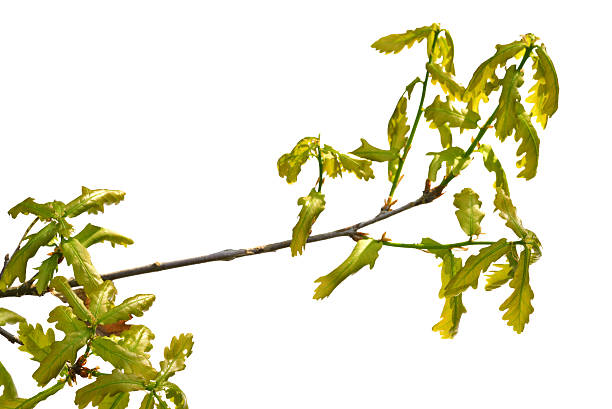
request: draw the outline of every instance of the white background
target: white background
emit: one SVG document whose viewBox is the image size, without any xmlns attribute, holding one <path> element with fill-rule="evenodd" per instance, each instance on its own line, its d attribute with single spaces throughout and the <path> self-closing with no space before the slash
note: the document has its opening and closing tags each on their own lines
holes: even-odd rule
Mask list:
<svg viewBox="0 0 612 409">
<path fill-rule="evenodd" d="M 100 245 L 91 252 L 100 273 L 151 263 L 195 256 L 229 248 L 250 247 L 288 238 L 298 213 L 297 198 L 308 193 L 316 178 L 316 164 L 308 163 L 296 184 L 288 185 L 276 173 L 276 159 L 302 137 L 321 135 L 322 141 L 344 152 L 357 148 L 360 136 L 381 147 L 385 145 L 387 121 L 404 86 L 424 72 L 424 42 L 398 55 L 383 56 L 369 47 L 378 37 L 437 22 L 451 31 L 455 42 L 457 79 L 466 85 L 477 65 L 494 53 L 494 44 L 512 42 L 529 31 L 542 38 L 556 66 L 561 87 L 559 109 L 544 132 L 540 129 L 541 153 L 538 175 L 533 181 L 516 180 L 513 140 L 501 145 L 490 131 L 483 142 L 493 144 L 509 175 L 512 197 L 526 226 L 539 234 L 545 255 L 531 270 L 535 312 L 522 336 L 502 322 L 499 306 L 510 292 L 507 287 L 491 293 L 469 289 L 463 299 L 468 310 L 455 340 L 442 340 L 431 329 L 442 309 L 438 260 L 420 251 L 384 248 L 373 270 L 365 269 L 346 280 L 326 301 L 313 301 L 314 280 L 332 270 L 348 255 L 354 243 L 344 238 L 308 245 L 304 256 L 292 259 L 288 251 L 179 269 L 118 281 L 119 299 L 138 293 L 157 293 L 155 306 L 135 322 L 147 324 L 157 334 L 152 360 L 156 365 L 173 335 L 192 331 L 197 345 L 185 371 L 174 378 L 188 395 L 191 408 L 417 408 L 605 407 L 609 404 L 610 366 L 610 291 L 608 190 L 609 104 L 607 15 L 596 2 L 582 1 L 578 7 L 566 2 L 273 2 L 65 1 L 57 2 L 3 2 L 0 6 L 0 203 L 0 252 L 11 252 L 29 221 L 26 216 L 13 220 L 4 212 L 30 195 L 39 201 L 71 200 L 83 186 L 126 190 L 126 201 L 97 216 L 82 217 L 77 227 L 90 221 L 132 237 L 136 244 L 126 249 Z M 384 231 L 396 241 L 415 242 L 427 236 L 446 243 L 465 239 L 453 213 L 453 194 L 468 186 L 480 193 L 486 213 L 483 240 L 514 236 L 492 212 L 492 180 L 475 154 L 475 162 L 435 203 L 409 211 L 366 230 L 376 237 Z M 375 215 L 388 191 L 385 165 L 375 165 L 376 179 L 365 184 L 350 175 L 324 183 L 327 207 L 315 225 L 314 233 L 340 228 Z M 402 204 L 418 196 L 426 176 L 426 152 L 439 149 L 439 135 L 422 120 L 396 196 Z M 13 374 L 21 396 L 31 396 L 36 390 L 31 374 L 38 366 L 10 344 L 0 341 L 0 358 Z M 44 298 L 2 299 L 0 304 L 42 323 L 58 299 Z M 67 388 L 39 407 L 70 407 L 75 389 Z M 467 147 L 474 132 L 455 136 L 455 144 Z M 408 109 L 411 122 L 419 99 L 413 97 Z M 430 85 L 426 105 L 440 89 Z M 130 407 L 138 408 L 141 398 L 134 393 Z"/>
</svg>

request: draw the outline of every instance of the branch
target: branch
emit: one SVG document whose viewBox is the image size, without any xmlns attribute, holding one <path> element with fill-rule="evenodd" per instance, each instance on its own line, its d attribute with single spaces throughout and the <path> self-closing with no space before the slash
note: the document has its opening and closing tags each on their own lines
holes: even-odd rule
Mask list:
<svg viewBox="0 0 612 409">
<path fill-rule="evenodd" d="M 216 261 L 230 261 L 242 257 L 271 252 L 290 247 L 291 239 L 256 247 L 244 249 L 228 249 L 202 256 L 166 262 L 157 262 L 147 265 L 118 271 L 102 275 L 102 280 L 113 280 L 182 267 Z M 441 196 L 444 186 L 440 185 L 433 189 L 429 189 L 429 179 L 421 196 L 417 199 L 394 210 L 382 211 L 371 219 L 340 229 L 320 234 L 310 236 L 307 241 L 309 243 L 332 239 L 339 237 L 350 237 L 357 240 L 362 236 L 357 230 L 388 218 L 404 211 L 423 204 L 429 203 Z M 25 295 L 39 295 L 29 280 L 20 286 L 8 288 L 5 292 L 0 292 L 0 298 L 9 297 L 19 297 Z M 74 279 L 70 279 L 69 283 L 71 287 L 77 287 L 81 285 Z"/>
<path fill-rule="evenodd" d="M 23 343 L 19 340 L 20 339 L 9 332 L 0 327 L 0 335 L 7 339 L 9 342 L 18 344 L 23 345 Z"/>
</svg>

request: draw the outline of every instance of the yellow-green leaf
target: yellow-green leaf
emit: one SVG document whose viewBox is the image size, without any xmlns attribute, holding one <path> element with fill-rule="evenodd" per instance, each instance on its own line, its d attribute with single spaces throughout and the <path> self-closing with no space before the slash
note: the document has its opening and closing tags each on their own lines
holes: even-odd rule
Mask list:
<svg viewBox="0 0 612 409">
<path fill-rule="evenodd" d="M 436 182 L 437 174 L 443 163 L 447 163 L 448 174 L 451 172 L 456 175 L 460 173 L 460 171 L 466 168 L 469 164 L 471 160 L 470 158 L 464 158 L 465 151 L 458 147 L 451 147 L 440 152 L 430 152 L 426 154 L 433 156 L 433 158 L 429 168 L 428 177 L 429 181 Z"/>
<path fill-rule="evenodd" d="M 120 392 L 113 395 L 107 395 L 100 403 L 98 407 L 100 409 L 126 409 L 129 403 L 129 392 Z"/>
<path fill-rule="evenodd" d="M 398 151 L 390 149 L 389 150 L 385 150 L 375 147 L 368 143 L 365 139 L 361 138 L 361 146 L 350 153 L 361 158 L 366 159 L 373 161 L 380 162 L 386 162 L 394 160 L 399 159 L 399 155 Z"/>
<path fill-rule="evenodd" d="M 97 320 L 113 308 L 117 291 L 112 281 L 104 281 L 102 285 L 98 287 L 95 291 L 90 294 L 90 302 L 89 309 L 95 318 Z"/>
<path fill-rule="evenodd" d="M 110 324 L 123 320 L 129 320 L 133 315 L 140 317 L 149 309 L 155 300 L 155 295 L 141 294 L 128 298 L 119 305 L 111 309 L 99 318 L 98 323 L 103 325 Z"/>
<path fill-rule="evenodd" d="M 90 403 L 94 406 L 98 406 L 107 396 L 111 396 L 119 393 L 145 390 L 145 380 L 134 374 L 126 374 L 116 369 L 109 375 L 101 375 L 93 382 L 78 390 L 75 397 L 75 404 L 81 409 L 86 407 Z"/>
<path fill-rule="evenodd" d="M 461 132 L 465 129 L 474 129 L 478 127 L 477 122 L 481 119 L 478 113 L 464 109 L 460 110 L 452 106 L 449 99 L 444 102 L 442 102 L 439 96 L 436 96 L 433 102 L 424 111 L 425 119 L 430 122 L 430 128 L 439 130 L 441 137 L 442 147 L 446 149 L 452 145 L 452 137 L 449 128 L 455 127 L 459 127 Z"/>
<path fill-rule="evenodd" d="M 293 257 L 299 254 L 302 254 L 314 223 L 325 207 L 324 194 L 317 192 L 313 187 L 308 196 L 302 197 L 298 200 L 298 205 L 302 207 L 299 214 L 299 219 L 292 231 L 291 252 Z"/>
<path fill-rule="evenodd" d="M 150 329 L 143 325 L 132 325 L 129 329 L 123 332 L 118 340 L 118 344 L 127 350 L 144 356 L 149 358 L 149 354 L 147 352 L 153 348 L 151 341 L 155 338 L 155 336 Z"/>
<path fill-rule="evenodd" d="M 60 248 L 68 264 L 72 266 L 75 278 L 80 285 L 82 285 L 85 291 L 88 295 L 93 293 L 102 283 L 102 279 L 93 265 L 88 250 L 74 237 L 60 243 Z"/>
<path fill-rule="evenodd" d="M 54 342 L 50 347 L 50 352 L 40 363 L 39 367 L 32 376 L 37 382 L 40 387 L 44 386 L 52 379 L 56 377 L 67 362 L 72 363 L 76 360 L 77 353 L 87 342 L 89 336 L 89 332 L 86 327 L 84 330 L 77 332 L 71 332 L 66 335 L 63 340 Z"/>
<path fill-rule="evenodd" d="M 147 380 L 153 379 L 157 373 L 151 365 L 146 355 L 131 351 L 110 339 L 105 337 L 97 337 L 91 342 L 92 351 L 102 359 L 112 364 L 115 368 L 122 369 L 128 374 L 136 374 Z"/>
<path fill-rule="evenodd" d="M 496 45 L 496 53 L 491 57 L 482 63 L 475 71 L 467 87 L 463 97 L 463 101 L 468 102 L 469 108 L 478 113 L 478 109 L 480 100 L 488 101 L 488 94 L 486 93 L 487 83 L 496 81 L 495 71 L 498 66 L 504 66 L 510 58 L 520 56 L 526 48 L 525 42 L 520 41 L 516 41 L 511 43 L 503 45 Z"/>
<path fill-rule="evenodd" d="M 443 36 L 439 36 L 438 39 L 439 46 L 438 46 L 440 57 L 441 55 L 443 59 L 441 64 L 446 72 L 453 75 L 455 74 L 454 61 L 454 44 L 451 36 L 449 30 L 443 29 Z"/>
<path fill-rule="evenodd" d="M 7 309 L 3 308 L 0 307 L 0 327 L 9 324 L 16 324 L 21 322 L 25 322 L 25 318 L 14 312 Z"/>
<path fill-rule="evenodd" d="M 382 53 L 388 54 L 391 53 L 399 53 L 404 47 L 411 48 L 415 42 L 421 42 L 422 40 L 427 38 L 432 31 L 434 26 L 421 27 L 413 30 L 409 30 L 401 34 L 392 34 L 381 38 L 372 44 L 371 47 Z"/>
<path fill-rule="evenodd" d="M 50 328 L 45 332 L 41 325 L 37 324 L 35 327 L 24 322 L 20 322 L 18 334 L 19 338 L 23 345 L 19 346 L 19 349 L 32 355 L 32 360 L 40 362 L 49 355 L 51 346 L 55 341 L 55 332 Z"/>
<path fill-rule="evenodd" d="M 155 396 L 152 391 L 144 396 L 140 406 L 139 409 L 155 409 L 156 407 L 156 403 Z"/>
<path fill-rule="evenodd" d="M 378 257 L 378 253 L 382 246 L 381 242 L 369 238 L 359 240 L 347 259 L 329 274 L 314 281 L 320 283 L 315 292 L 313 299 L 322 299 L 330 295 L 337 286 L 348 277 L 367 265 L 372 269 L 376 260 Z"/>
<path fill-rule="evenodd" d="M 186 366 L 185 361 L 191 354 L 194 343 L 192 334 L 188 333 L 189 334 L 181 334 L 177 337 L 173 337 L 169 346 L 164 349 L 164 360 L 160 362 L 160 371 L 158 376 L 156 379 L 157 382 L 164 382 L 169 378 L 173 376 L 176 372 L 184 370 Z"/>
<path fill-rule="evenodd" d="M 0 361 L 0 385 L 3 389 L 2 397 L 6 399 L 17 399 L 18 395 L 17 391 L 11 376 L 4 366 Z"/>
<path fill-rule="evenodd" d="M 480 223 L 485 215 L 480 209 L 482 203 L 479 199 L 479 195 L 470 188 L 464 188 L 461 192 L 454 195 L 455 200 L 454 200 L 453 205 L 459 209 L 455 213 L 462 229 L 468 236 L 481 235 L 481 228 Z"/>
<path fill-rule="evenodd" d="M 463 86 L 456 82 L 452 75 L 444 71 L 440 65 L 432 63 L 427 63 L 426 66 L 427 71 L 431 74 L 431 81 L 433 85 L 439 83 L 442 89 L 448 96 L 451 100 L 455 99 L 461 101 L 465 92 L 465 88 Z"/>
<path fill-rule="evenodd" d="M 513 66 L 509 67 L 503 80 L 502 86 L 502 90 L 496 115 L 495 127 L 497 136 L 503 141 L 512 134 L 517 125 L 518 113 L 524 110 L 520 103 L 521 97 L 518 89 L 523 83 L 522 73 Z"/>
<path fill-rule="evenodd" d="M 320 141 L 319 137 L 305 137 L 298 142 L 292 150 L 291 152 L 282 155 L 277 162 L 279 176 L 286 178 L 287 183 L 292 183 L 296 182 L 302 166 L 311 157 L 316 156 L 316 149 L 319 145 Z"/>
<path fill-rule="evenodd" d="M 446 287 L 445 292 L 445 296 L 451 296 L 460 294 L 469 287 L 477 288 L 479 278 L 482 273 L 486 272 L 490 265 L 505 255 L 510 250 L 511 244 L 507 242 L 504 237 L 495 243 L 481 249 L 478 254 L 470 256 L 463 267 L 450 281 Z"/>
<path fill-rule="evenodd" d="M 526 238 L 528 230 L 524 228 L 522 221 L 518 218 L 517 211 L 510 198 L 502 188 L 496 188 L 496 195 L 494 200 L 495 210 L 499 210 L 500 217 L 506 220 L 506 226 L 510 228 L 519 238 Z"/>
<path fill-rule="evenodd" d="M 537 81 L 530 90 L 531 94 L 527 97 L 525 101 L 534 104 L 531 113 L 545 129 L 548 119 L 555 113 L 558 107 L 559 87 L 556 71 L 552 62 L 546 51 L 545 47 L 542 45 L 534 47 L 538 58 L 532 57 L 534 63 L 533 68 L 535 71 L 533 78 Z"/>
<path fill-rule="evenodd" d="M 0 409 L 16 409 L 20 408 L 20 406 L 25 400 L 26 399 L 16 398 L 10 398 L 2 396 L 0 396 Z"/>
<path fill-rule="evenodd" d="M 390 150 L 399 152 L 405 145 L 407 140 L 406 136 L 410 128 L 407 122 L 407 100 L 403 95 L 399 100 L 388 123 L 388 138 Z M 399 158 L 388 162 L 388 176 L 390 181 L 393 181 L 399 165 Z"/>
<path fill-rule="evenodd" d="M 58 269 L 59 259 L 60 261 L 61 254 L 54 252 L 53 254 L 42 262 L 40 266 L 35 268 L 38 272 L 36 275 L 36 288 L 39 295 L 43 294 L 48 288 L 49 284 L 55 273 Z"/>
<path fill-rule="evenodd" d="M 50 202 L 42 204 L 35 202 L 33 198 L 29 197 L 9 210 L 8 212 L 11 217 L 15 218 L 20 214 L 26 215 L 31 214 L 37 216 L 40 220 L 47 221 L 62 215 L 58 213 L 57 210 L 63 211 L 62 207 L 63 203 L 59 202 Z"/>
<path fill-rule="evenodd" d="M 4 291 L 8 287 L 18 278 L 21 282 L 25 282 L 27 264 L 30 259 L 35 256 L 38 251 L 42 246 L 46 246 L 57 234 L 59 227 L 57 222 L 51 222 L 39 231 L 29 236 L 27 243 L 14 253 L 7 264 L 0 280 L 0 291 Z"/>
<path fill-rule="evenodd" d="M 73 238 L 77 239 L 84 247 L 90 247 L 91 245 L 106 241 L 110 242 L 111 246 L 113 247 L 117 244 L 125 246 L 133 244 L 133 240 L 110 230 L 90 224 L 89 224 Z"/>
<path fill-rule="evenodd" d="M 347 171 L 354 174 L 360 179 L 368 180 L 375 177 L 371 168 L 371 161 L 355 159 L 347 155 L 340 153 L 328 145 L 324 145 L 320 150 L 323 161 L 323 171 L 333 178 L 342 174 L 342 172 Z"/>
<path fill-rule="evenodd" d="M 63 332 L 67 334 L 74 332 L 80 332 L 87 331 L 88 329 L 87 325 L 76 316 L 71 308 L 64 306 L 58 306 L 52 310 L 49 314 L 48 322 L 55 323 L 55 327 Z"/>
<path fill-rule="evenodd" d="M 83 321 L 89 322 L 93 322 L 94 318 L 83 302 L 72 289 L 65 277 L 59 276 L 54 278 L 51 282 L 51 287 L 63 295 L 77 317 Z"/>
<path fill-rule="evenodd" d="M 504 302 L 500 307 L 500 311 L 509 310 L 503 315 L 503 319 L 508 321 L 508 325 L 513 327 L 516 332 L 520 334 L 524 329 L 525 325 L 529 322 L 529 316 L 534 311 L 531 300 L 535 297 L 529 283 L 529 276 L 530 254 L 529 250 L 525 249 L 521 253 L 519 260 L 510 285 L 514 290 L 510 296 Z"/>
<path fill-rule="evenodd" d="M 492 272 L 487 277 L 487 284 L 485 285 L 485 289 L 487 292 L 500 287 L 511 279 L 514 273 L 514 268 L 509 264 L 494 264 L 494 266 L 500 269 Z"/>
<path fill-rule="evenodd" d="M 406 92 L 408 96 L 408 99 L 410 99 L 414 88 L 418 83 L 423 83 L 423 81 L 418 77 L 416 77 L 406 88 Z"/>
<path fill-rule="evenodd" d="M 505 172 L 499 160 L 493 151 L 491 146 L 486 144 L 481 144 L 477 151 L 483 154 L 482 155 L 485 168 L 490 172 L 494 172 L 496 177 L 494 185 L 495 188 L 501 188 L 509 197 L 509 188 L 508 183 Z"/>
<path fill-rule="evenodd" d="M 188 409 L 187 398 L 183 391 L 176 385 L 170 382 L 165 382 L 161 384 L 162 389 L 165 391 L 166 397 L 169 400 L 176 406 L 176 409 Z"/>
<path fill-rule="evenodd" d="M 13 407 L 16 409 L 31 409 L 35 407 L 40 403 L 61 390 L 66 385 L 66 381 L 58 381 L 55 385 L 42 391 L 39 393 L 28 399 L 21 400 L 20 404 Z M 1 404 L 0 408 L 2 408 Z"/>
<path fill-rule="evenodd" d="M 92 214 L 96 214 L 99 212 L 104 212 L 104 205 L 117 204 L 123 200 L 126 193 L 118 190 L 98 189 L 91 190 L 83 186 L 82 189 L 82 194 L 66 205 L 65 212 L 65 217 L 75 217 L 85 212 Z"/>
<path fill-rule="evenodd" d="M 524 168 L 518 175 L 517 177 L 523 177 L 528 180 L 532 178 L 536 175 L 539 157 L 539 147 L 540 141 L 534 126 L 531 122 L 531 118 L 521 107 L 516 118 L 516 132 L 514 137 L 517 142 L 520 141 L 520 143 L 516 153 L 520 159 L 516 163 L 518 168 Z"/>
</svg>

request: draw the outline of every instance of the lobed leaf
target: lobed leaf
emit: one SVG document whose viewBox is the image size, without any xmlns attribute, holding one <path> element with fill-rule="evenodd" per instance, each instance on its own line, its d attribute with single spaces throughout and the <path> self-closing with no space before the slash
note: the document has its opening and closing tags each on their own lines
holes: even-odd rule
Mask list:
<svg viewBox="0 0 612 409">
<path fill-rule="evenodd" d="M 86 322 L 94 322 L 94 317 L 82 301 L 72 289 L 65 277 L 57 276 L 51 282 L 51 287 L 63 295 L 73 311 L 77 317 Z"/>
<path fill-rule="evenodd" d="M 129 320 L 133 315 L 140 317 L 149 309 L 155 300 L 155 295 L 140 294 L 129 298 L 125 300 L 119 305 L 112 308 L 101 316 L 98 321 L 99 324 L 110 324 L 115 323 L 121 320 Z"/>
<path fill-rule="evenodd" d="M 350 157 L 337 151 L 328 145 L 325 145 L 320 149 L 323 162 L 323 171 L 333 178 L 342 174 L 342 172 L 347 171 L 354 174 L 360 179 L 368 180 L 375 177 L 371 168 L 371 161 L 367 160 L 359 160 Z"/>
<path fill-rule="evenodd" d="M 144 396 L 140 406 L 139 409 L 155 409 L 157 405 L 156 406 L 155 395 L 151 392 L 149 393 L 148 393 Z"/>
<path fill-rule="evenodd" d="M 440 54 L 443 58 L 441 64 L 446 72 L 453 75 L 455 74 L 454 61 L 454 44 L 451 36 L 448 30 L 444 29 L 442 31 L 444 35 L 438 37 L 439 48 L 440 50 Z"/>
<path fill-rule="evenodd" d="M 90 403 L 94 406 L 98 406 L 106 398 L 121 393 L 127 393 L 135 391 L 145 390 L 145 380 L 134 374 L 126 374 L 116 369 L 111 374 L 98 376 L 95 381 L 78 390 L 75 397 L 75 404 L 81 409 L 85 408 Z"/>
<path fill-rule="evenodd" d="M 21 322 L 25 322 L 25 318 L 14 312 L 4 308 L 0 307 L 0 327 L 9 324 L 16 324 Z"/>
<path fill-rule="evenodd" d="M 504 66 L 510 58 L 520 56 L 527 47 L 525 43 L 521 41 L 515 41 L 511 43 L 503 45 L 496 45 L 496 52 L 493 56 L 486 60 L 477 68 L 472 77 L 463 96 L 463 101 L 468 102 L 468 105 L 473 111 L 478 112 L 479 104 L 481 100 L 488 101 L 488 96 L 487 91 L 491 92 L 492 88 L 497 81 L 495 71 L 498 66 Z M 492 84 L 487 89 L 487 83 Z"/>
<path fill-rule="evenodd" d="M 510 198 L 502 188 L 496 188 L 496 195 L 494 200 L 495 210 L 499 210 L 500 217 L 506 220 L 506 226 L 510 228 L 519 238 L 526 238 L 528 230 L 524 228 L 522 221 L 518 217 L 516 207 L 514 207 Z"/>
<path fill-rule="evenodd" d="M 399 153 L 401 149 L 403 149 L 407 141 L 406 136 L 410 128 L 407 122 L 407 100 L 403 95 L 399 100 L 389 121 L 387 129 L 389 145 L 391 151 L 396 151 Z M 393 181 L 399 165 L 399 158 L 389 161 L 388 166 L 388 176 L 390 181 Z"/>
<path fill-rule="evenodd" d="M 42 204 L 35 202 L 33 198 L 29 197 L 9 210 L 8 213 L 12 218 L 16 218 L 20 214 L 28 215 L 31 214 L 37 216 L 40 220 L 49 221 L 54 218 L 61 216 L 61 213 L 58 214 L 57 210 L 63 210 L 59 202 L 54 203 L 50 202 Z"/>
<path fill-rule="evenodd" d="M 19 349 L 32 355 L 32 360 L 40 362 L 48 356 L 51 350 L 51 346 L 55 341 L 55 335 L 53 329 L 50 328 L 45 332 L 39 323 L 35 327 L 25 322 L 20 322 L 18 333 L 20 341 L 24 344 L 19 346 Z"/>
<path fill-rule="evenodd" d="M 485 215 L 480 209 L 482 203 L 479 199 L 479 195 L 470 188 L 464 188 L 461 192 L 454 195 L 455 199 L 453 205 L 459 209 L 455 213 L 455 214 L 463 231 L 470 237 L 475 235 L 477 236 L 481 234 L 481 228 L 480 223 Z"/>
<path fill-rule="evenodd" d="M 529 322 L 529 316 L 534 311 L 531 300 L 535 297 L 529 283 L 530 252 L 526 247 L 521 253 L 519 260 L 510 285 L 514 290 L 510 296 L 504 302 L 500 307 L 500 311 L 507 310 L 503 317 L 503 319 L 508 321 L 508 325 L 513 327 L 516 332 L 520 334 L 524 329 L 525 325 Z"/>
<path fill-rule="evenodd" d="M 113 395 L 108 395 L 103 398 L 98 407 L 100 409 L 126 409 L 129 403 L 129 392 L 120 392 Z"/>
<path fill-rule="evenodd" d="M 89 247 L 94 244 L 100 243 L 106 241 L 110 242 L 111 246 L 113 247 L 117 244 L 125 246 L 133 244 L 133 240 L 110 230 L 90 224 L 88 224 L 85 228 L 74 237 L 77 240 L 85 247 Z"/>
<path fill-rule="evenodd" d="M 494 172 L 496 176 L 494 187 L 502 189 L 505 193 L 505 194 L 509 196 L 509 188 L 508 183 L 505 172 L 499 160 L 493 151 L 491 146 L 486 144 L 481 144 L 478 150 L 482 155 L 485 168 L 490 172 Z"/>
<path fill-rule="evenodd" d="M 55 323 L 56 329 L 60 330 L 65 333 L 68 334 L 72 332 L 79 332 L 88 331 L 87 325 L 76 316 L 71 308 L 64 306 L 58 306 L 52 310 L 49 314 L 48 322 Z"/>
<path fill-rule="evenodd" d="M 496 134 L 502 142 L 511 134 L 517 126 L 518 113 L 525 110 L 520 103 L 521 97 L 518 89 L 523 83 L 522 73 L 513 65 L 507 71 L 502 83 L 502 92 L 499 100 L 499 104 L 496 113 L 496 120 L 495 124 Z"/>
<path fill-rule="evenodd" d="M 51 222 L 39 231 L 29 236 L 27 243 L 14 253 L 8 262 L 0 279 L 0 291 L 4 291 L 8 287 L 18 278 L 21 282 L 25 282 L 27 264 L 30 259 L 35 256 L 38 251 L 42 246 L 46 246 L 57 234 L 59 226 L 56 222 Z"/>
<path fill-rule="evenodd" d="M 36 275 L 36 289 L 38 294 L 41 295 L 46 292 L 53 277 L 58 268 L 59 263 L 61 254 L 54 252 L 53 254 L 42 262 L 40 266 L 35 268 L 38 272 Z"/>
<path fill-rule="evenodd" d="M 66 363 L 73 363 L 76 359 L 78 351 L 86 344 L 89 337 L 89 332 L 86 328 L 82 331 L 68 333 L 63 340 L 54 342 L 50 347 L 50 352 L 40 363 L 39 367 L 32 376 L 37 382 L 39 386 L 43 387 L 51 380 L 58 375 Z"/>
<path fill-rule="evenodd" d="M 536 117 L 538 122 L 545 128 L 548 120 L 556 111 L 558 107 L 559 87 L 556 71 L 552 62 L 546 51 L 545 47 L 543 45 L 534 47 L 538 58 L 532 56 L 533 62 L 533 68 L 535 71 L 533 78 L 537 81 L 530 90 L 531 94 L 527 97 L 525 101 L 534 104 L 531 111 L 531 115 Z"/>
<path fill-rule="evenodd" d="M 83 186 L 82 189 L 82 194 L 67 204 L 64 213 L 66 217 L 75 217 L 85 212 L 92 214 L 96 214 L 99 212 L 104 212 L 104 205 L 117 204 L 123 200 L 125 196 L 125 192 L 117 190 L 97 189 L 91 190 Z"/>
<path fill-rule="evenodd" d="M 156 376 L 157 372 L 151 365 L 146 355 L 131 351 L 110 339 L 105 337 L 97 337 L 91 342 L 92 351 L 102 359 L 112 364 L 115 368 L 122 369 L 128 374 L 136 374 L 147 380 L 151 380 Z"/>
<path fill-rule="evenodd" d="M 169 346 L 164 349 L 164 360 L 160 362 L 160 371 L 156 380 L 158 382 L 165 382 L 177 372 L 186 369 L 185 360 L 191 355 L 193 346 L 193 335 L 189 333 L 187 334 L 181 334 L 177 337 L 174 336 Z"/>
<path fill-rule="evenodd" d="M 348 277 L 367 265 L 372 269 L 376 260 L 378 257 L 378 253 L 382 246 L 381 242 L 369 238 L 359 240 L 347 259 L 329 274 L 314 281 L 320 283 L 315 292 L 313 299 L 322 299 L 330 295 L 337 286 Z"/>
<path fill-rule="evenodd" d="M 520 140 L 520 144 L 516 153 L 518 157 L 520 157 L 516 164 L 518 168 L 524 168 L 518 175 L 517 177 L 523 177 L 528 180 L 533 178 L 536 175 L 539 157 L 539 147 L 540 141 L 534 126 L 531 122 L 531 118 L 524 110 L 520 110 L 516 119 L 516 132 L 514 137 L 517 142 Z"/>
<path fill-rule="evenodd" d="M 2 398 L 9 399 L 17 399 L 18 395 L 17 391 L 11 376 L 4 366 L 0 361 L 0 385 L 3 389 Z"/>
<path fill-rule="evenodd" d="M 291 251 L 292 256 L 301 255 L 304 249 L 314 223 L 325 207 L 324 195 L 318 192 L 313 188 L 308 196 L 302 197 L 298 200 L 298 205 L 302 207 L 299 214 L 299 219 L 292 231 Z"/>
<path fill-rule="evenodd" d="M 431 81 L 433 85 L 439 83 L 442 89 L 448 96 L 451 100 L 455 99 L 461 101 L 465 92 L 465 88 L 463 86 L 456 82 L 452 75 L 444 71 L 440 65 L 433 63 L 427 63 L 426 66 L 427 71 L 431 74 Z"/>
<path fill-rule="evenodd" d="M 471 158 L 464 158 L 465 152 L 460 147 L 451 147 L 440 152 L 430 152 L 426 155 L 432 155 L 433 158 L 429 168 L 428 177 L 429 181 L 435 182 L 439 171 L 443 163 L 447 163 L 447 167 L 450 171 L 447 174 L 451 172 L 457 175 L 470 164 Z"/>
<path fill-rule="evenodd" d="M 149 358 L 149 354 L 146 353 L 153 348 L 151 341 L 156 337 L 147 326 L 139 325 L 133 325 L 127 330 L 121 333 L 121 336 L 118 341 L 118 344 L 127 350 L 144 356 Z"/>
<path fill-rule="evenodd" d="M 90 294 L 90 300 L 89 309 L 95 318 L 95 320 L 98 320 L 111 309 L 114 307 L 114 303 L 117 291 L 112 281 L 108 280 Z"/>
<path fill-rule="evenodd" d="M 0 409 L 15 409 L 20 408 L 20 406 L 25 400 L 26 399 L 15 398 L 3 397 L 5 396 L 0 396 Z"/>
<path fill-rule="evenodd" d="M 320 143 L 319 137 L 305 137 L 298 142 L 292 150 L 291 152 L 282 155 L 277 162 L 277 166 L 280 177 L 286 178 L 287 183 L 292 183 L 296 182 L 302 166 L 311 157 L 316 155 L 316 149 Z"/>
<path fill-rule="evenodd" d="M 361 146 L 350 153 L 361 158 L 366 159 L 373 161 L 380 162 L 388 162 L 394 160 L 399 159 L 399 152 L 391 149 L 387 150 L 380 149 L 373 146 L 368 143 L 365 139 L 361 138 Z"/>
<path fill-rule="evenodd" d="M 60 243 L 60 248 L 68 264 L 72 266 L 75 278 L 80 285 L 82 285 L 85 291 L 88 296 L 98 289 L 103 281 L 99 274 L 93 265 L 88 250 L 74 237 Z"/>
<path fill-rule="evenodd" d="M 417 77 L 407 86 L 406 87 L 406 92 L 408 96 L 408 99 L 410 99 L 415 86 L 419 83 L 423 83 L 423 81 L 418 77 Z"/>
<path fill-rule="evenodd" d="M 471 286 L 476 289 L 480 274 L 486 272 L 490 265 L 505 255 L 510 250 L 511 244 L 507 242 L 504 237 L 495 243 L 481 249 L 478 254 L 472 255 L 467 259 L 465 264 L 462 268 L 449 282 L 445 289 L 445 296 L 450 296 L 457 295 L 461 293 Z"/>
<path fill-rule="evenodd" d="M 435 29 L 434 24 L 430 26 L 422 27 L 413 30 L 409 30 L 401 34 L 393 34 L 382 37 L 371 45 L 371 47 L 385 54 L 393 53 L 398 54 L 404 47 L 411 48 L 415 42 L 420 42 L 424 39 L 427 39 L 430 34 Z"/>
<path fill-rule="evenodd" d="M 188 405 L 186 396 L 182 390 L 176 385 L 170 382 L 165 382 L 160 385 L 165 392 L 166 398 L 172 402 L 175 405 L 176 409 L 188 409 Z"/>
</svg>

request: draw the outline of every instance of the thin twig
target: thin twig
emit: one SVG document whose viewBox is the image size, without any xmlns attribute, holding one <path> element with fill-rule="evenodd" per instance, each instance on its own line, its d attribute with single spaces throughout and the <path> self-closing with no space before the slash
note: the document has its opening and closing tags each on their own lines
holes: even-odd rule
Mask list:
<svg viewBox="0 0 612 409">
<path fill-rule="evenodd" d="M 24 344 L 19 340 L 19 338 L 7 331 L 0 327 L 0 334 L 10 342 L 12 343 L 16 343 L 22 345 Z"/>
<path fill-rule="evenodd" d="M 102 275 L 102 280 L 115 280 L 160 271 L 215 261 L 230 261 L 242 257 L 271 252 L 290 247 L 291 239 L 256 247 L 244 249 L 228 249 L 202 256 L 166 262 L 157 262 L 147 265 L 118 271 Z M 359 230 L 365 227 L 386 219 L 414 207 L 431 202 L 440 196 L 443 189 L 439 186 L 431 190 L 426 189 L 419 198 L 394 210 L 382 211 L 373 218 L 344 228 L 320 234 L 310 236 L 307 241 L 309 243 L 332 239 L 339 237 L 350 237 L 354 239 L 360 239 Z M 27 286 L 23 285 L 9 288 L 5 291 L 0 293 L 0 298 L 9 297 L 19 297 L 25 295 L 39 295 L 31 284 Z M 68 281 L 71 287 L 79 287 L 79 284 L 74 278 Z"/>
</svg>

